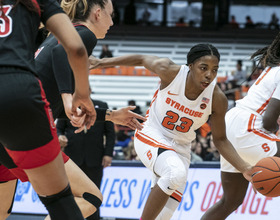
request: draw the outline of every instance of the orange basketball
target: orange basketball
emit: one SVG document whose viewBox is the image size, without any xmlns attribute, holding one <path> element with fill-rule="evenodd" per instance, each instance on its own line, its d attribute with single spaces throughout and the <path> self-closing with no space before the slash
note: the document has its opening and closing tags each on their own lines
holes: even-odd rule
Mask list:
<svg viewBox="0 0 280 220">
<path fill-rule="evenodd" d="M 280 196 L 280 158 L 278 157 L 269 157 L 261 159 L 258 163 L 257 163 L 253 169 L 254 173 L 259 172 L 252 177 L 252 183 L 258 192 L 266 196 L 271 197 L 275 197 Z"/>
</svg>

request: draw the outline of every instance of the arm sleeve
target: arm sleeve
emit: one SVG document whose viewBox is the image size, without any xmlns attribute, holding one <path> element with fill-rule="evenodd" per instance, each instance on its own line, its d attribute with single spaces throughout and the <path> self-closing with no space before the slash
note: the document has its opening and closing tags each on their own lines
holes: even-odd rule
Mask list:
<svg viewBox="0 0 280 220">
<path fill-rule="evenodd" d="M 71 95 L 74 91 L 74 79 L 72 71 L 68 61 L 67 55 L 62 45 L 58 44 L 52 50 L 52 66 L 58 89 L 60 93 L 71 93 Z"/>
<path fill-rule="evenodd" d="M 52 58 L 53 70 L 57 85 L 60 93 L 69 93 L 73 94 L 74 92 L 74 84 L 75 86 L 73 73 L 70 65 L 68 61 L 67 55 L 62 45 L 58 44 L 53 48 L 52 53 Z M 78 32 L 84 43 L 88 53 L 88 56 L 90 56 L 94 47 L 95 47 L 97 41 L 95 36 L 89 29 L 85 28 L 83 29 L 78 31 Z"/>
<path fill-rule="evenodd" d="M 42 0 L 38 1 L 41 11 L 41 20 L 44 24 L 45 25 L 47 20 L 52 16 L 58 13 L 64 13 L 64 12 L 56 0 Z"/>
<path fill-rule="evenodd" d="M 105 121 L 104 128 L 104 132 L 106 139 L 104 155 L 111 156 L 111 157 L 113 156 L 113 152 L 115 143 L 115 134 L 114 123 L 110 121 Z M 106 108 L 108 108 L 107 102 L 106 104 Z"/>
<path fill-rule="evenodd" d="M 93 50 L 95 47 L 97 43 L 97 41 L 96 37 L 88 28 L 84 27 L 82 28 L 84 29 L 79 30 L 78 28 L 78 32 L 86 48 L 88 55 L 89 56 L 91 55 Z"/>
</svg>

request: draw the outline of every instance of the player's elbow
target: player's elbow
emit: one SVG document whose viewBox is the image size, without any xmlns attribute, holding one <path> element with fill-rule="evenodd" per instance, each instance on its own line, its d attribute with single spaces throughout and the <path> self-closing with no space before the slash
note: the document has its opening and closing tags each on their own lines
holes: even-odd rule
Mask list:
<svg viewBox="0 0 280 220">
<path fill-rule="evenodd" d="M 87 52 L 84 45 L 82 44 L 79 44 L 75 45 L 71 45 L 68 51 L 70 53 L 74 56 L 78 57 L 82 57 L 86 55 L 87 53 Z"/>
</svg>

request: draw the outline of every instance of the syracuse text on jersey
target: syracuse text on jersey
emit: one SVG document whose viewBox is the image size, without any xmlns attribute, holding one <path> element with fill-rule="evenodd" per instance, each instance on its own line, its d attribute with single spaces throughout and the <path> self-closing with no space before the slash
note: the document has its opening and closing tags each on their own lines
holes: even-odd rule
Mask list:
<svg viewBox="0 0 280 220">
<path fill-rule="evenodd" d="M 192 110 L 179 103 L 168 97 L 167 97 L 165 102 L 172 107 L 191 116 L 200 118 L 202 117 L 204 113 L 202 112 Z"/>
</svg>

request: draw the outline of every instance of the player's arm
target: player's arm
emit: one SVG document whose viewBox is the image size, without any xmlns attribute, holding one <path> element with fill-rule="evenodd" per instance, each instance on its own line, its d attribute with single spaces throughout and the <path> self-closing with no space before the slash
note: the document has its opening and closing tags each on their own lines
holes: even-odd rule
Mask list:
<svg viewBox="0 0 280 220">
<path fill-rule="evenodd" d="M 222 156 L 229 162 L 237 169 L 244 174 L 244 173 L 249 172 L 247 171 L 251 169 L 251 166 L 240 157 L 226 136 L 226 131 L 225 120 L 224 120 L 228 105 L 227 100 L 227 99 L 218 86 L 216 86 L 214 92 L 213 96 L 212 109 L 212 114 L 210 119 L 211 121 L 211 129 L 213 137 L 213 141 L 216 147 Z"/>
<path fill-rule="evenodd" d="M 128 55 L 117 57 L 98 59 L 92 56 L 91 55 L 89 59 L 90 63 L 90 69 L 101 68 L 119 66 L 143 66 L 154 73 L 158 74 L 161 79 L 161 81 L 167 82 L 171 82 L 180 70 L 180 65 L 178 65 L 171 61 L 170 59 L 166 58 L 160 58 L 156 56 L 148 55 L 130 54 L 132 55 Z"/>
<path fill-rule="evenodd" d="M 75 93 L 73 99 L 73 104 L 72 108 L 73 112 L 76 112 L 79 106 L 87 115 L 87 120 L 88 129 L 94 122 L 96 117 L 96 113 L 92 102 L 90 98 L 89 82 L 88 77 L 88 69 L 89 65 L 87 52 L 83 43 L 80 37 L 67 16 L 63 13 L 59 13 L 52 16 L 47 20 L 46 25 L 47 29 L 51 31 L 63 46 L 67 54 L 68 59 L 72 70 L 73 70 L 75 81 Z"/>
<path fill-rule="evenodd" d="M 278 86 L 274 92 L 274 93 L 271 99 L 270 100 L 264 115 L 263 118 L 263 126 L 265 129 L 274 133 L 278 131 L 279 127 L 279 125 L 277 122 L 278 119 L 280 114 L 280 86 Z"/>
<path fill-rule="evenodd" d="M 279 125 L 277 122 L 278 119 L 280 114 L 280 101 L 279 99 L 271 98 L 271 100 L 270 100 L 264 115 L 263 118 L 263 127 L 267 130 L 272 132 L 275 133 L 279 130 Z"/>
</svg>

